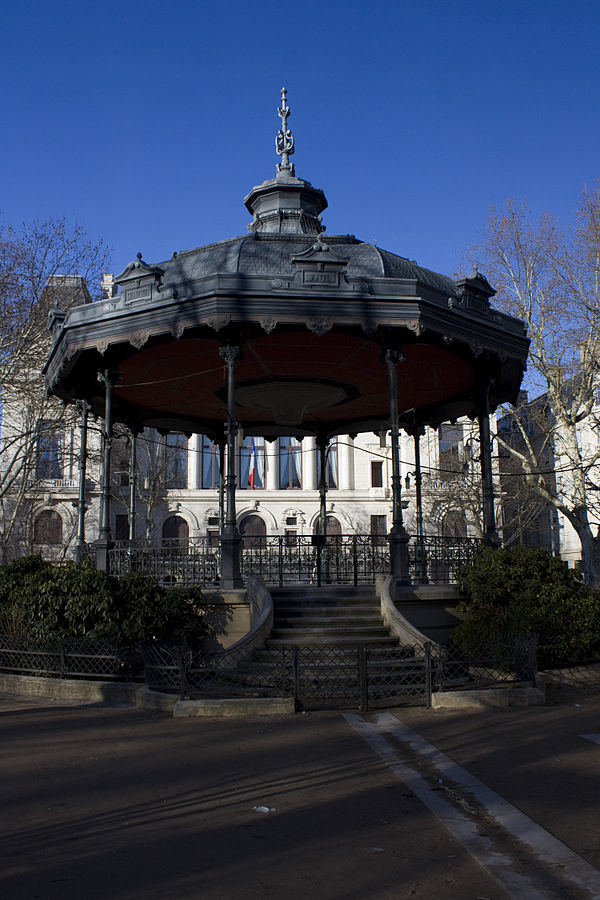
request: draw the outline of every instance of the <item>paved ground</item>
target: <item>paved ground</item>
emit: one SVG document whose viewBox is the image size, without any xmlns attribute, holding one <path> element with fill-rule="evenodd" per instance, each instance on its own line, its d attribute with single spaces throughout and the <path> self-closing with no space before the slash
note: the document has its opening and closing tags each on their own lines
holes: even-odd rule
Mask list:
<svg viewBox="0 0 600 900">
<path fill-rule="evenodd" d="M 233 720 L 179 719 L 121 708 L 61 706 L 6 698 L 0 701 L 2 857 L 0 896 L 16 900 L 117 900 L 167 898 L 286 898 L 440 898 L 450 900 L 526 898 L 503 887 L 474 858 L 407 784 L 340 713 L 315 713 L 274 720 Z M 469 713 L 397 709 L 395 716 L 557 837 L 590 864 L 600 869 L 599 790 L 600 745 L 578 735 L 600 733 L 600 695 L 595 691 L 577 691 L 551 706 Z M 455 788 L 412 755 L 407 744 L 397 741 L 394 749 L 425 779 L 426 790 L 475 816 L 478 831 L 494 838 L 495 822 L 481 819 Z M 596 894 L 570 882 L 558 883 L 553 875 L 533 882 L 529 897 L 590 897 Z M 522 855 L 520 865 L 527 876 L 532 862 L 518 842 L 509 852 Z M 377 715 L 362 718 L 366 727 L 376 727 Z"/>
</svg>

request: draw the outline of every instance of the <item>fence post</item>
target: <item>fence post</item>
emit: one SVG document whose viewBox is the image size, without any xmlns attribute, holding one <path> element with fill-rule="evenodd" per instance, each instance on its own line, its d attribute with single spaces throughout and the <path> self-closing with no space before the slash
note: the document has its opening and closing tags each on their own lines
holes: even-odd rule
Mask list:
<svg viewBox="0 0 600 900">
<path fill-rule="evenodd" d="M 281 687 L 282 695 L 286 697 L 288 690 L 287 667 L 287 649 L 284 645 L 281 649 Z"/>
<path fill-rule="evenodd" d="M 317 544 L 317 586 L 321 586 L 321 578 L 322 556 L 322 546 L 319 541 Z"/>
<path fill-rule="evenodd" d="M 531 678 L 533 686 L 535 687 L 537 683 L 537 675 L 538 671 L 537 666 L 537 655 L 538 635 L 536 634 L 531 636 L 529 640 L 530 668 Z"/>
<path fill-rule="evenodd" d="M 279 570 L 278 574 L 279 580 L 279 586 L 282 587 L 283 585 L 283 539 L 281 535 L 278 538 L 278 562 Z"/>
<path fill-rule="evenodd" d="M 427 641 L 425 644 L 425 668 L 426 690 L 426 706 L 431 709 L 432 701 L 432 665 L 431 642 Z"/>
<path fill-rule="evenodd" d="M 300 699 L 300 689 L 299 666 L 299 649 L 297 645 L 293 645 L 293 696 L 296 709 L 299 709 Z"/>
<path fill-rule="evenodd" d="M 65 649 L 64 644 L 64 639 L 60 637 L 59 644 L 59 660 L 60 674 L 60 678 L 65 678 L 67 673 Z"/>
<path fill-rule="evenodd" d="M 179 687 L 180 699 L 182 700 L 186 697 L 187 691 L 187 683 L 185 659 L 185 653 L 186 649 L 184 645 L 177 648 L 177 662 L 179 678 Z"/>
<path fill-rule="evenodd" d="M 366 712 L 368 708 L 368 684 L 367 661 L 367 655 L 368 651 L 365 644 L 362 644 L 357 647 L 358 653 L 359 681 L 359 708 L 362 713 Z"/>
<path fill-rule="evenodd" d="M 352 551 L 353 573 L 353 584 L 356 588 L 358 585 L 358 565 L 357 542 L 357 536 L 355 533 L 352 537 Z"/>
</svg>

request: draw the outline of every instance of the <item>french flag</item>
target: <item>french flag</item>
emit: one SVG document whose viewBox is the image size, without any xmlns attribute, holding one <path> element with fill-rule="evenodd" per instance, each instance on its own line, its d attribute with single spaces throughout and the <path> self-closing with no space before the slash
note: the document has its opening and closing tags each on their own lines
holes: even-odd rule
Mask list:
<svg viewBox="0 0 600 900">
<path fill-rule="evenodd" d="M 255 443 L 254 438 L 252 438 L 250 459 L 249 464 L 249 469 L 248 482 L 249 486 L 253 489 L 255 488 L 255 483 L 257 472 L 257 459 Z"/>
</svg>

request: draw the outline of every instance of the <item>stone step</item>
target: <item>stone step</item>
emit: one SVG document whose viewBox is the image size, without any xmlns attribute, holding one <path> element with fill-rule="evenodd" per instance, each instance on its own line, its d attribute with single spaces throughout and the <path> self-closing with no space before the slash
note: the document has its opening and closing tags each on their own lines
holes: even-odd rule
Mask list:
<svg viewBox="0 0 600 900">
<path fill-rule="evenodd" d="M 328 595 L 321 597 L 294 597 L 274 598 L 273 603 L 275 609 L 283 606 L 290 607 L 314 607 L 331 606 L 335 607 L 342 606 L 373 606 L 379 608 L 380 603 L 377 598 L 368 596 L 339 598 Z"/>
<path fill-rule="evenodd" d="M 290 626 L 276 624 L 272 632 L 273 636 L 277 636 L 280 632 L 285 631 L 291 633 L 300 633 L 312 631 L 334 634 L 338 633 L 343 634 L 349 633 L 358 635 L 365 634 L 380 633 L 389 634 L 388 628 L 381 621 L 377 621 L 363 624 L 354 622 L 351 618 L 345 622 L 341 622 L 336 619 L 331 620 L 321 620 L 314 622 L 309 621 L 307 622 L 295 623 Z"/>
<path fill-rule="evenodd" d="M 274 614 L 275 626 L 288 622 L 290 627 L 303 627 L 309 622 L 319 623 L 324 622 L 331 623 L 368 625 L 373 624 L 384 624 L 379 611 L 362 611 L 356 613 L 347 609 L 341 610 L 334 610 L 326 608 L 321 611 L 310 610 L 278 612 Z"/>
<path fill-rule="evenodd" d="M 290 638 L 281 637 L 271 638 L 267 642 L 269 647 L 293 646 L 296 645 L 300 647 L 307 646 L 328 645 L 338 647 L 350 646 L 355 647 L 359 644 L 383 646 L 385 645 L 396 646 L 399 640 L 396 637 L 388 635 L 381 637 L 374 637 L 366 638 L 354 636 L 336 636 L 333 640 L 330 635 L 318 635 L 306 635 L 301 639 L 294 635 Z"/>
<path fill-rule="evenodd" d="M 331 599 L 336 602 L 345 600 L 370 599 L 378 602 L 373 588 L 364 589 L 356 588 L 336 588 L 332 589 L 326 588 L 311 588 L 301 587 L 299 588 L 293 588 L 271 589 L 270 592 L 274 603 L 280 602 L 284 600 L 295 600 L 305 602 L 319 602 L 326 599 Z"/>
</svg>

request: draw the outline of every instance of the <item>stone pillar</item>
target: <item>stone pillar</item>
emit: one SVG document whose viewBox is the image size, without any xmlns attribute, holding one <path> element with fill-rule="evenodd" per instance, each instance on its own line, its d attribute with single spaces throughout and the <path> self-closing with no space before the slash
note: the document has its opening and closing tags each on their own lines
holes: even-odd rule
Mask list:
<svg viewBox="0 0 600 900">
<path fill-rule="evenodd" d="M 316 439 L 312 436 L 304 437 L 303 444 L 303 489 L 313 491 L 318 489 L 317 468 L 317 458 Z"/>
<path fill-rule="evenodd" d="M 410 580 L 408 560 L 408 547 L 409 537 L 403 525 L 399 447 L 398 377 L 397 365 L 404 360 L 403 354 L 396 350 L 387 350 L 384 357 L 388 368 L 389 384 L 390 416 L 391 455 L 392 461 L 392 527 L 389 534 L 391 575 L 398 579 L 400 583 L 409 584 Z"/>
<path fill-rule="evenodd" d="M 75 553 L 75 557 L 77 561 L 81 561 L 84 556 L 85 534 L 85 518 L 86 508 L 85 488 L 87 465 L 87 437 L 88 419 L 90 407 L 87 401 L 83 401 L 78 405 L 81 412 L 80 433 L 79 464 L 79 486 L 77 506 L 78 514 L 78 523 Z"/>
<path fill-rule="evenodd" d="M 265 439 L 265 486 L 266 490 L 274 491 L 279 488 L 279 462 L 278 451 L 279 447 L 277 439 L 273 441 L 269 441 Z"/>
<path fill-rule="evenodd" d="M 191 459 L 191 465 L 189 468 L 189 485 L 192 490 L 197 490 L 201 489 L 202 483 L 202 435 L 198 434 L 192 434 L 189 444 Z"/>
<path fill-rule="evenodd" d="M 235 472 L 236 448 L 235 393 L 235 369 L 237 361 L 242 357 L 240 347 L 228 345 L 220 348 L 219 353 L 226 363 L 227 369 L 227 420 L 226 439 L 227 443 L 225 489 L 225 522 L 220 539 L 221 553 L 221 586 L 225 591 L 243 587 L 240 562 L 241 538 L 237 525 L 236 514 L 236 479 Z"/>
<path fill-rule="evenodd" d="M 483 527 L 484 543 L 489 546 L 496 547 L 500 546 L 500 539 L 496 527 L 495 516 L 491 450 L 491 441 L 489 421 L 489 382 L 487 382 L 480 389 L 477 418 L 479 426 L 483 508 Z"/>
<path fill-rule="evenodd" d="M 354 447 L 353 438 L 348 435 L 339 435 L 338 454 L 338 484 L 340 490 L 352 490 L 354 487 Z"/>
<path fill-rule="evenodd" d="M 112 544 L 110 524 L 111 508 L 111 460 L 112 438 L 112 395 L 114 380 L 113 374 L 107 370 L 98 373 L 98 380 L 105 384 L 105 410 L 102 435 L 103 455 L 99 535 L 96 544 L 96 567 L 109 573 L 110 567 L 110 549 Z"/>
</svg>

